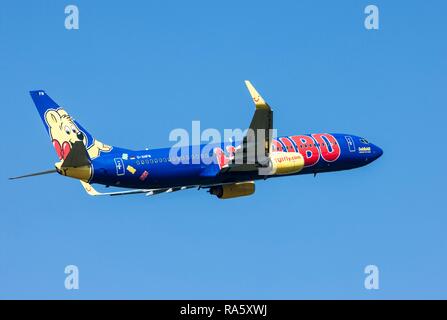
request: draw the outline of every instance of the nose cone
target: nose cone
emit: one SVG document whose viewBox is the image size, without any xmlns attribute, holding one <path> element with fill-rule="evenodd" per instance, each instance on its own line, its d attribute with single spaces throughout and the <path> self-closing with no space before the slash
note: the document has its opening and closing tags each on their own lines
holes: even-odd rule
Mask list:
<svg viewBox="0 0 447 320">
<path fill-rule="evenodd" d="M 372 148 L 374 160 L 375 160 L 382 156 L 383 154 L 383 150 L 379 147 L 375 145 L 372 145 Z"/>
</svg>

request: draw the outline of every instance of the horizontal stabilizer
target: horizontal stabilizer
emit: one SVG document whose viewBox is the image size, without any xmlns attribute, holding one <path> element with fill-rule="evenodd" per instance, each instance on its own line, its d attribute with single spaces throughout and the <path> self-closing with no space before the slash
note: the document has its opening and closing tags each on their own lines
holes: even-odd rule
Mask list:
<svg viewBox="0 0 447 320">
<path fill-rule="evenodd" d="M 36 176 L 48 174 L 55 173 L 57 173 L 57 170 L 55 169 L 51 169 L 53 170 L 48 170 L 40 172 L 34 173 L 29 174 L 15 177 L 10 177 L 9 180 L 13 180 L 23 178 Z"/>
</svg>

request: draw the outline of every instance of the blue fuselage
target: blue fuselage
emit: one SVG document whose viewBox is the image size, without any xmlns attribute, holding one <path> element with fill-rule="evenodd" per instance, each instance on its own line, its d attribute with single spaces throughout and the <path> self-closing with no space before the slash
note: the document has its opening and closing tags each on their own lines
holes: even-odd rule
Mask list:
<svg viewBox="0 0 447 320">
<path fill-rule="evenodd" d="M 207 145 L 193 146 L 183 148 L 181 153 L 172 154 L 172 148 L 164 148 L 138 151 L 116 148 L 109 153 L 105 153 L 92 161 L 93 172 L 90 183 L 98 183 L 103 185 L 130 188 L 159 188 L 194 185 L 205 186 L 212 184 L 248 181 L 278 177 L 278 175 L 261 175 L 256 171 L 219 173 L 220 168 L 215 160 L 216 156 L 212 150 L 217 147 L 227 151 L 230 143 L 211 146 Z M 318 173 L 351 169 L 367 165 L 381 156 L 383 152 L 379 147 L 358 136 L 345 134 L 329 134 L 335 141 L 324 143 L 325 139 L 317 140 L 315 135 L 306 135 L 296 136 L 286 136 L 275 139 L 273 152 L 299 152 L 306 159 L 304 168 L 299 172 L 287 175 Z"/>
</svg>

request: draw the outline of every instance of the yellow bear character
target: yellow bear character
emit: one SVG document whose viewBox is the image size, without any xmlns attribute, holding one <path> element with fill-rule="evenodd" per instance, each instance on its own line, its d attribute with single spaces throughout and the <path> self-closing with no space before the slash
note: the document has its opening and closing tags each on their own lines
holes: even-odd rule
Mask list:
<svg viewBox="0 0 447 320">
<path fill-rule="evenodd" d="M 97 158 L 100 154 L 102 152 L 110 152 L 112 149 L 112 147 L 101 142 L 95 139 L 94 138 L 94 143 L 87 149 L 89 156 L 92 159 Z"/>
<path fill-rule="evenodd" d="M 45 120 L 48 126 L 53 145 L 60 160 L 65 160 L 71 150 L 74 143 L 81 140 L 86 146 L 87 142 L 87 137 L 78 127 L 65 110 L 60 108 L 56 110 L 52 109 L 48 110 L 45 114 Z M 87 149 L 89 157 L 92 159 L 97 158 L 100 154 L 100 152 L 108 152 L 112 150 L 112 147 L 104 144 L 94 139 L 93 143 Z"/>
</svg>

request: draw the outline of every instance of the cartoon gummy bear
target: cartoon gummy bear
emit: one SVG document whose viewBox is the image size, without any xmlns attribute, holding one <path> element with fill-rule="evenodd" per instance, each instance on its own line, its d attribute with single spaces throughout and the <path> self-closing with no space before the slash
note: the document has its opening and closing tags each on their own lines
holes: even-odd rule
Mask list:
<svg viewBox="0 0 447 320">
<path fill-rule="evenodd" d="M 47 123 L 49 129 L 49 133 L 52 140 L 53 145 L 60 160 L 65 160 L 67 157 L 74 143 L 78 141 L 82 141 L 86 145 L 88 154 L 91 159 L 97 158 L 100 154 L 100 152 L 108 152 L 112 150 L 111 146 L 106 145 L 95 139 L 91 145 L 87 147 L 87 136 L 81 131 L 73 120 L 66 111 L 60 108 L 56 110 L 50 108 L 45 114 L 45 120 Z"/>
</svg>

